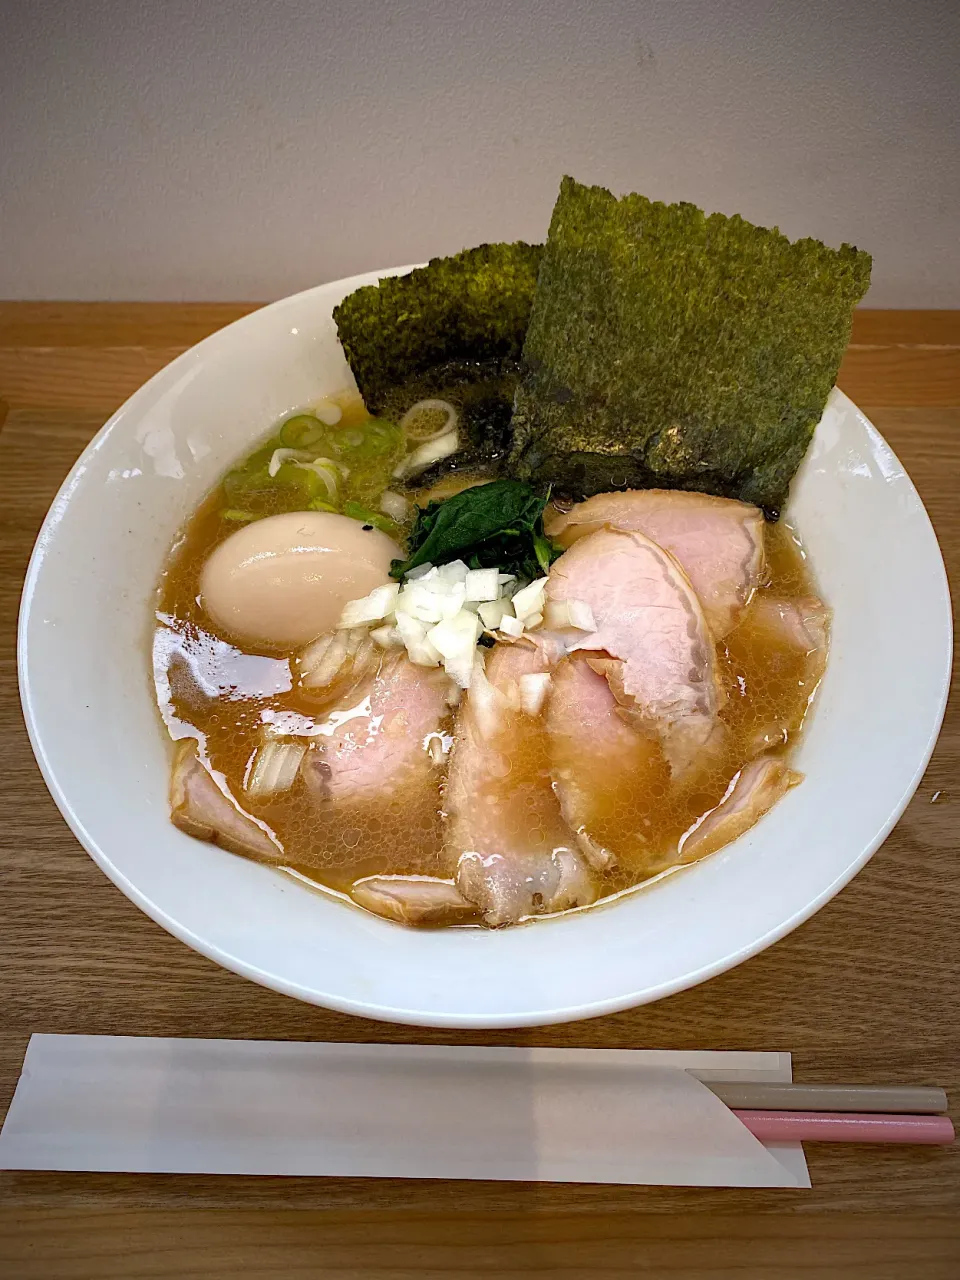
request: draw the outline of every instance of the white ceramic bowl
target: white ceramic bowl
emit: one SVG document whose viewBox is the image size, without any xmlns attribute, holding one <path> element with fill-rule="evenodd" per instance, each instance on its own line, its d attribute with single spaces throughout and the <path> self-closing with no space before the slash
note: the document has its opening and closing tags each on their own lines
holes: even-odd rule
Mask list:
<svg viewBox="0 0 960 1280">
<path fill-rule="evenodd" d="M 807 776 L 756 828 L 715 856 L 607 906 L 504 931 L 415 931 L 385 922 L 270 870 L 183 835 L 167 821 L 168 745 L 158 719 L 147 662 L 155 583 L 175 532 L 222 471 L 287 411 L 351 383 L 330 313 L 345 294 L 386 272 L 328 284 L 270 305 L 204 340 L 154 377 L 117 412 L 82 455 L 50 509 L 28 570 L 20 621 L 20 677 L 26 724 L 46 782 L 73 832 L 113 882 L 159 924 L 195 949 L 235 972 L 303 1000 L 371 1017 L 424 1025 L 470 1027 L 534 1025 L 597 1015 L 661 998 L 717 974 L 768 946 L 816 911 L 862 867 L 892 827 L 918 784 L 934 743 L 945 703 L 951 652 L 951 620 L 947 583 L 935 535 L 909 478 L 880 435 L 844 395 L 834 392 L 793 491 L 788 514 L 803 536 L 824 596 L 834 610 L 832 652 L 816 710 L 796 760 Z"/>
</svg>

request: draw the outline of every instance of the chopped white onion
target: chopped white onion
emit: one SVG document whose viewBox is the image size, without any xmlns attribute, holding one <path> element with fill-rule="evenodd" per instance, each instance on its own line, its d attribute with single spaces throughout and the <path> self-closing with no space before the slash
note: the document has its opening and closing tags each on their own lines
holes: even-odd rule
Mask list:
<svg viewBox="0 0 960 1280">
<path fill-rule="evenodd" d="M 465 576 L 466 600 L 480 602 L 492 602 L 498 600 L 500 593 L 499 575 L 495 567 L 484 569 L 468 569 Z"/>
<path fill-rule="evenodd" d="M 547 577 L 542 577 L 522 588 L 513 594 L 512 601 L 514 611 L 518 619 L 523 619 L 528 615 L 542 613 Z"/>
<path fill-rule="evenodd" d="M 401 523 L 409 519 L 412 512 L 412 504 L 401 494 L 387 490 L 380 497 L 380 510 L 391 519 Z"/>
<path fill-rule="evenodd" d="M 404 641 L 397 626 L 384 625 L 375 629 L 370 632 L 370 639 L 383 648 L 404 648 Z"/>
<path fill-rule="evenodd" d="M 308 689 L 325 689 L 342 675 L 360 676 L 374 671 L 379 660 L 376 647 L 365 627 L 338 630 L 338 631 L 321 637 L 302 652 L 297 661 L 297 668 L 301 687 Z"/>
<path fill-rule="evenodd" d="M 450 682 L 445 698 L 445 702 L 448 707 L 453 708 L 458 707 L 462 699 L 462 690 L 456 685 Z M 475 671 L 479 661 L 475 658 L 474 669 Z"/>
<path fill-rule="evenodd" d="M 477 644 L 481 630 L 481 624 L 476 616 L 466 611 L 462 611 L 439 623 L 427 633 L 426 641 L 432 645 L 442 658 L 445 671 L 462 688 L 470 688 Z"/>
<path fill-rule="evenodd" d="M 322 688 L 331 683 L 347 660 L 348 632 L 335 632 L 316 641 L 301 654 L 298 665 L 301 685 L 311 688 Z"/>
<path fill-rule="evenodd" d="M 442 657 L 452 659 L 456 658 L 466 651 L 472 654 L 480 635 L 480 625 L 477 618 L 465 612 L 460 612 L 455 616 L 442 621 L 428 631 L 426 637 L 434 646 Z"/>
<path fill-rule="evenodd" d="M 398 611 L 396 615 L 396 627 L 407 648 L 412 644 L 422 643 L 426 636 L 427 626 L 409 614 Z"/>
<path fill-rule="evenodd" d="M 436 667 L 440 665 L 440 656 L 428 639 L 422 642 L 408 647 L 408 655 L 413 664 L 429 667 Z"/>
<path fill-rule="evenodd" d="M 363 627 L 359 626 L 347 630 L 347 644 L 346 655 L 350 658 L 357 656 L 364 643 L 368 638 L 368 634 Z"/>
<path fill-rule="evenodd" d="M 467 566 L 463 561 L 458 559 L 438 567 L 436 571 L 437 577 L 442 581 L 447 583 L 462 584 L 466 582 L 469 571 Z"/>
<path fill-rule="evenodd" d="M 330 645 L 326 650 L 322 659 L 313 669 L 304 673 L 301 678 L 301 685 L 310 688 L 323 688 L 329 685 L 340 672 L 347 660 L 348 632 L 335 633 Z"/>
<path fill-rule="evenodd" d="M 353 665 L 354 673 L 358 674 L 373 668 L 374 663 L 378 661 L 377 648 L 368 632 L 364 637 L 353 659 Z"/>
<path fill-rule="evenodd" d="M 418 441 L 432 440 L 453 431 L 457 424 L 459 415 L 453 404 L 443 399 L 424 399 L 415 403 L 401 418 L 400 427 L 411 440 Z M 424 413 L 438 413 L 443 412 L 445 417 L 438 426 L 425 432 L 422 428 L 419 432 L 415 426 L 416 418 Z"/>
<path fill-rule="evenodd" d="M 440 655 L 434 647 L 426 638 L 428 626 L 409 615 L 398 613 L 396 617 L 398 630 L 402 638 L 411 661 L 419 665 L 431 667 L 439 665 Z"/>
<path fill-rule="evenodd" d="M 506 616 L 514 616 L 511 603 L 507 600 L 499 599 L 479 604 L 478 612 L 485 627 L 489 630 L 495 630 L 500 626 L 502 619 Z"/>
<path fill-rule="evenodd" d="M 405 582 L 416 581 L 435 573 L 434 566 L 428 562 L 412 569 L 404 575 Z"/>
<path fill-rule="evenodd" d="M 269 741 L 258 748 L 254 758 L 253 767 L 245 783 L 245 789 L 250 796 L 260 797 L 281 793 L 290 789 L 294 782 L 306 749 L 304 745 L 274 741 Z"/>
<path fill-rule="evenodd" d="M 530 673 L 521 676 L 518 681 L 520 702 L 522 710 L 529 716 L 539 716 L 542 710 L 550 687 L 551 677 L 549 673 Z"/>
<path fill-rule="evenodd" d="M 324 425 L 331 426 L 337 425 L 342 420 L 342 411 L 339 405 L 332 401 L 328 400 L 323 400 L 317 404 L 314 410 L 314 414 Z"/>
<path fill-rule="evenodd" d="M 368 596 L 345 605 L 338 635 L 362 636 L 373 655 L 377 649 L 405 648 L 412 663 L 432 667 L 440 665 L 461 689 L 471 688 L 474 674 L 484 657 L 477 644 L 484 630 L 505 640 L 517 639 L 543 622 L 546 577 L 518 588 L 516 576 L 500 572 L 497 568 L 471 569 L 460 559 L 437 566 L 424 564 L 405 576 L 402 585 L 390 584 L 375 589 Z M 357 641 L 353 638 L 346 649 L 343 641 L 325 637 L 305 655 L 320 669 L 304 674 L 301 660 L 301 683 L 309 686 L 322 680 L 329 681 L 340 665 L 351 660 Z M 583 602 L 575 602 L 558 615 L 568 622 L 574 614 L 583 629 L 593 616 Z M 518 688 L 512 701 L 518 710 L 522 704 Z M 533 705 L 533 692 L 528 692 L 526 705 Z M 364 629 L 373 623 L 379 624 L 371 632 Z"/>
<path fill-rule="evenodd" d="M 482 662 L 475 664 L 470 690 L 469 705 L 480 737 L 488 741 L 494 738 L 502 728 L 506 716 L 510 709 L 509 703 L 504 693 L 488 680 Z"/>
<path fill-rule="evenodd" d="M 454 618 L 463 611 L 465 603 L 465 587 L 462 583 L 452 584 L 448 592 L 440 595 L 441 607 L 441 618 L 446 619 Z"/>
<path fill-rule="evenodd" d="M 354 628 L 368 623 L 380 621 L 393 613 L 400 589 L 399 584 L 391 583 L 376 588 L 365 597 L 348 602 L 343 609 L 339 624 L 339 628 Z"/>
<path fill-rule="evenodd" d="M 396 602 L 395 612 L 398 619 L 405 614 L 422 623 L 434 624 L 442 620 L 445 600 L 444 593 L 430 589 L 432 584 L 415 582 L 402 591 Z"/>
<path fill-rule="evenodd" d="M 547 603 L 543 612 L 546 625 L 551 629 L 561 630 L 568 628 L 591 632 L 596 630 L 596 624 L 592 610 L 587 602 L 571 599 L 560 601 L 552 601 Z"/>
<path fill-rule="evenodd" d="M 425 470 L 435 462 L 452 455 L 458 449 L 458 436 L 455 430 L 428 441 L 406 456 L 393 472 L 394 478 L 410 478 Z"/>
</svg>

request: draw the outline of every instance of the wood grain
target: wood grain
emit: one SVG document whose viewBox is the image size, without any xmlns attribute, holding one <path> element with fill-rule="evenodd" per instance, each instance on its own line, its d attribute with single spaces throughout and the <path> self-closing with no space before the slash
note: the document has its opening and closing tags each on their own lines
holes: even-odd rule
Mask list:
<svg viewBox="0 0 960 1280">
<path fill-rule="evenodd" d="M 150 376 L 191 345 L 255 308 L 255 303 L 223 304 L 197 303 L 184 304 L 36 303 L 0 302 L 0 394 L 12 408 L 96 409 L 106 418 Z M 899 407 L 960 405 L 960 313 L 945 311 L 857 311 L 853 336 L 838 378 L 839 385 L 858 403 Z"/>
<path fill-rule="evenodd" d="M 0 821 L 0 1111 L 12 1095 L 28 1036 L 36 1031 L 449 1043 L 791 1049 L 800 1079 L 941 1084 L 960 1098 L 960 879 L 957 874 L 960 720 L 954 699 L 928 772 L 900 824 L 866 869 L 828 907 L 776 946 L 716 980 L 655 1005 L 590 1022 L 525 1031 L 460 1034 L 371 1023 L 299 1004 L 219 969 L 157 928 L 110 884 L 72 838 L 46 791 L 26 742 L 15 686 L 15 623 L 24 569 L 45 510 L 77 454 L 121 400 L 171 355 L 249 307 L 0 303 L 0 718 L 4 745 Z M 506 1275 L 558 1268 L 583 1275 L 828 1275 L 911 1276 L 945 1276 L 960 1260 L 957 1238 L 910 1215 L 960 1211 L 960 1149 L 810 1147 L 808 1151 L 815 1188 L 801 1192 L 349 1180 L 0 1173 L 0 1272 L 19 1277 L 205 1274 L 290 1275 L 471 1274 L 466 1263 Z M 845 382 L 906 464 L 932 516 L 954 585 L 960 572 L 960 313 L 858 314 Z M 323 1247 L 329 1270 L 310 1272 L 312 1240 Z M 471 1254 L 450 1252 L 456 1239 L 473 1241 Z M 868 1251 L 887 1240 L 893 1261 Z M 712 1270 L 714 1257 L 730 1258 L 728 1271 Z M 840 1230 L 841 1213 L 861 1215 Z M 295 1224 L 280 1211 L 300 1210 Z"/>
<path fill-rule="evenodd" d="M 0 1216 L 0 1266 L 18 1280 L 179 1280 L 188 1275 L 213 1280 L 231 1280 L 239 1274 L 252 1280 L 287 1280 L 295 1275 L 333 1280 L 422 1280 L 423 1276 L 517 1278 L 539 1274 L 612 1280 L 646 1276 L 670 1280 L 740 1280 L 761 1275 L 766 1280 L 857 1280 L 955 1280 L 960 1222 L 942 1215 L 879 1220 L 871 1216 L 834 1216 L 812 1220 L 778 1216 L 760 1220 L 708 1215 L 692 1219 L 653 1214 L 641 1220 L 627 1214 L 609 1214 L 600 1219 L 571 1215 L 558 1218 L 537 1213 L 451 1216 L 447 1213 L 331 1214 L 304 1212 L 246 1213 L 202 1210 L 190 1212 L 75 1213 L 61 1211 Z"/>
</svg>

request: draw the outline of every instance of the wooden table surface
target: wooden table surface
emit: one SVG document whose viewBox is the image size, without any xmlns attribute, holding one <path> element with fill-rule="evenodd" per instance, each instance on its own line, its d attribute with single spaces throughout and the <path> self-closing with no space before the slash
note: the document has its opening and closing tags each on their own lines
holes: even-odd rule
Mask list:
<svg viewBox="0 0 960 1280">
<path fill-rule="evenodd" d="M 0 649 L 3 783 L 0 793 L 0 1110 L 9 1102 L 30 1033 L 47 1032 L 405 1042 L 792 1050 L 798 1080 L 940 1083 L 960 1105 L 960 881 L 958 835 L 960 720 L 954 700 L 927 775 L 897 829 L 854 882 L 797 932 L 732 972 L 653 1006 L 588 1022 L 521 1031 L 458 1033 L 372 1023 L 298 1003 L 220 969 L 162 931 L 120 894 L 83 852 L 59 816 L 33 761 L 21 720 L 15 676 L 15 624 L 22 579 L 34 537 L 57 487 L 80 451 L 112 411 L 145 379 L 198 338 L 250 309 L 240 305 L 0 303 Z M 18 1277 L 246 1275 L 403 1276 L 565 1271 L 569 1275 L 828 1276 L 848 1266 L 863 1276 L 955 1277 L 960 1256 L 960 1149 L 809 1147 L 812 1191 L 750 1191 L 383 1180 L 0 1173 L 0 1274 Z M 934 521 L 951 575 L 960 571 L 960 312 L 861 312 L 839 382 L 880 428 L 908 468 Z"/>
</svg>

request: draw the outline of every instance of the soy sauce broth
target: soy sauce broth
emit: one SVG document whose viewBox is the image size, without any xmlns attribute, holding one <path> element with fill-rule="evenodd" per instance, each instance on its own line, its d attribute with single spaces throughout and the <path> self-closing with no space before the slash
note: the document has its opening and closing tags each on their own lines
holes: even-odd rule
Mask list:
<svg viewBox="0 0 960 1280">
<path fill-rule="evenodd" d="M 299 782 L 289 793 L 257 800 L 244 793 L 244 785 L 266 721 L 292 735 L 316 731 L 332 709 L 321 700 L 294 687 L 287 654 L 252 654 L 214 634 L 198 603 L 199 574 L 207 555 L 237 527 L 222 517 L 227 497 L 220 485 L 189 519 L 160 581 L 154 648 L 154 674 L 160 711 L 172 737 L 196 736 L 212 768 L 220 772 L 243 808 L 270 825 L 289 857 L 289 866 L 318 885 L 345 892 L 356 878 L 374 873 L 452 875 L 442 852 L 442 790 L 429 802 L 401 797 L 372 806 L 338 807 L 333 821 Z M 689 786 L 672 782 L 659 748 L 646 754 L 627 783 L 596 787 L 593 836 L 621 845 L 617 868 L 599 875 L 601 897 L 620 892 L 678 862 L 677 845 L 685 831 L 718 803 L 736 772 L 762 748 L 788 752 L 798 736 L 820 676 L 804 654 L 777 646 L 752 621 L 764 595 L 795 599 L 816 594 L 799 540 L 786 522 L 765 526 L 768 577 L 738 625 L 717 648 L 726 701 L 720 715 L 730 731 L 725 749 L 712 770 Z M 519 734 L 510 768 L 518 779 L 546 773 L 550 765 L 539 734 Z M 358 401 L 344 400 L 343 425 L 361 425 L 366 415 Z M 454 727 L 452 714 L 443 729 L 448 744 Z M 370 481 L 387 488 L 388 475 Z M 337 705 L 351 707 L 349 692 Z"/>
</svg>

